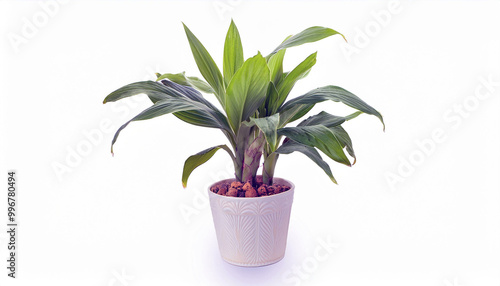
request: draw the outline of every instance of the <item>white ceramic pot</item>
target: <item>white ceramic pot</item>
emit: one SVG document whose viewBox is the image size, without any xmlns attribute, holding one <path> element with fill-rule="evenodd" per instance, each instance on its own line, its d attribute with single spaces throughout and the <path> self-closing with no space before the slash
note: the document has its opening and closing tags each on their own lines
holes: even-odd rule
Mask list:
<svg viewBox="0 0 500 286">
<path fill-rule="evenodd" d="M 289 181 L 279 178 L 274 178 L 274 183 L 285 185 L 291 187 L 288 191 L 274 195 L 268 196 L 248 198 L 242 197 L 228 197 L 219 195 L 208 190 L 211 208 L 220 252 L 223 259 L 231 264 L 250 267 L 268 265 L 278 262 L 284 257 L 286 246 L 289 222 L 294 192 L 294 185 Z M 234 179 L 226 179 L 213 184 L 228 183 L 234 181 Z"/>
</svg>

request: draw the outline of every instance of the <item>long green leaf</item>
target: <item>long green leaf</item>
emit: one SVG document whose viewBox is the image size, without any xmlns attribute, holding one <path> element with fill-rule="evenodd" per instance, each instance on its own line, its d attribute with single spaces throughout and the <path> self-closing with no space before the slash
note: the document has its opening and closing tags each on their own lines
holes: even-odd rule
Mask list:
<svg viewBox="0 0 500 286">
<path fill-rule="evenodd" d="M 269 70 L 266 62 L 260 53 L 259 54 L 246 60 L 242 66 L 233 77 L 227 89 L 227 94 L 225 106 L 226 113 L 230 124 L 236 135 L 237 133 L 241 122 L 247 120 L 256 111 L 266 98 L 266 94 L 269 82 Z"/>
<path fill-rule="evenodd" d="M 270 77 L 272 82 L 276 85 L 278 85 L 281 80 L 283 73 L 283 61 L 286 50 L 285 48 L 277 53 L 272 55 L 269 60 L 268 64 L 270 71 Z"/>
<path fill-rule="evenodd" d="M 302 144 L 292 140 L 288 140 L 288 141 L 279 147 L 275 152 L 279 154 L 289 154 L 297 151 L 302 153 L 311 159 L 315 163 L 324 170 L 324 171 L 333 182 L 337 184 L 337 183 L 328 164 L 323 160 L 321 156 L 315 148 Z"/>
<path fill-rule="evenodd" d="M 183 24 L 195 61 L 202 75 L 205 79 L 208 82 L 215 92 L 215 94 L 222 106 L 224 106 L 225 102 L 225 94 L 223 78 L 220 71 L 212 58 L 208 52 L 205 48 L 192 32 L 191 32 L 187 26 Z"/>
<path fill-rule="evenodd" d="M 272 55 L 283 49 L 301 45 L 307 43 L 315 42 L 330 36 L 337 34 L 341 35 L 345 39 L 343 35 L 336 31 L 332 29 L 323 27 L 314 26 L 306 29 L 299 33 L 290 37 L 282 43 L 272 52 L 265 58 L 269 58 Z"/>
<path fill-rule="evenodd" d="M 225 145 L 217 145 L 219 146 L 212 147 L 204 150 L 196 154 L 189 157 L 185 162 L 182 175 L 182 183 L 184 188 L 186 188 L 188 179 L 190 175 L 194 169 L 208 161 L 218 150 L 222 149 L 226 151 L 231 157 L 233 164 L 235 160 L 234 155 L 230 149 Z"/>
<path fill-rule="evenodd" d="M 232 20 L 229 29 L 226 36 L 224 47 L 223 69 L 224 79 L 225 85 L 227 86 L 234 75 L 239 68 L 243 65 L 244 59 L 243 53 L 243 49 L 240 36 L 236 26 Z"/>
<path fill-rule="evenodd" d="M 317 103 L 329 100 L 336 102 L 341 102 L 353 108 L 368 114 L 378 117 L 384 126 L 385 127 L 382 115 L 376 110 L 358 97 L 350 92 L 340 87 L 334 86 L 327 86 L 315 89 L 301 96 L 295 98 L 285 103 L 280 109 L 280 126 L 284 126 L 288 123 L 294 121 L 291 119 L 299 119 L 294 115 L 299 114 L 305 110 L 310 109 Z"/>
<path fill-rule="evenodd" d="M 351 167 L 350 162 L 343 151 L 343 147 L 331 130 L 322 125 L 315 125 L 313 126 L 307 126 L 289 127 L 278 129 L 278 135 L 283 135 L 293 140 L 305 145 L 318 148 L 320 150 L 333 160 Z"/>
<path fill-rule="evenodd" d="M 274 114 L 274 115 L 266 117 L 258 118 L 250 118 L 250 121 L 256 124 L 259 129 L 261 130 L 265 137 L 272 151 L 276 150 L 277 144 L 277 130 L 279 122 L 279 114 Z"/>
<path fill-rule="evenodd" d="M 310 72 L 311 68 L 315 65 L 316 61 L 317 51 L 309 56 L 290 72 L 287 75 L 280 83 L 277 88 L 279 96 L 278 107 L 284 102 L 297 81 L 305 77 Z"/>
</svg>

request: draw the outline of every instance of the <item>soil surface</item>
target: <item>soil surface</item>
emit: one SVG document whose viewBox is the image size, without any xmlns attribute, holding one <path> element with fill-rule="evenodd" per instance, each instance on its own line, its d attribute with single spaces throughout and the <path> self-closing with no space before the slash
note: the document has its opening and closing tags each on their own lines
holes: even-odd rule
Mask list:
<svg viewBox="0 0 500 286">
<path fill-rule="evenodd" d="M 254 186 L 251 182 L 242 183 L 236 180 L 230 183 L 223 183 L 215 185 L 210 188 L 211 191 L 220 195 L 234 197 L 255 197 L 268 196 L 281 193 L 289 190 L 291 188 L 284 185 L 276 184 L 276 183 L 270 186 L 265 184 L 261 181 L 257 180 Z"/>
</svg>

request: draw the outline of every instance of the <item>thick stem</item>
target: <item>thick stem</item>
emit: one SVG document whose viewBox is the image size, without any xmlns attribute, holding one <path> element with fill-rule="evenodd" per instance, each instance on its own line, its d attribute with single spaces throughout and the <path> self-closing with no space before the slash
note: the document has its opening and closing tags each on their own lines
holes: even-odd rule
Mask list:
<svg viewBox="0 0 500 286">
<path fill-rule="evenodd" d="M 265 141 L 265 138 L 261 132 L 256 139 L 249 145 L 245 152 L 242 177 L 242 181 L 245 182 L 249 181 L 253 184 L 255 184 L 255 179 L 257 171 L 260 165 L 260 161 L 262 154 Z"/>
<path fill-rule="evenodd" d="M 262 175 L 264 184 L 271 185 L 273 184 L 273 180 L 275 168 L 279 154 L 273 152 L 265 158 L 263 168 Z"/>
<path fill-rule="evenodd" d="M 249 145 L 254 139 L 254 135 L 253 128 L 249 127 L 244 124 L 242 124 L 239 129 L 235 144 L 236 145 L 235 152 L 236 163 L 235 164 L 235 176 L 238 181 L 243 181 L 243 171 L 245 156 L 245 152 Z"/>
</svg>

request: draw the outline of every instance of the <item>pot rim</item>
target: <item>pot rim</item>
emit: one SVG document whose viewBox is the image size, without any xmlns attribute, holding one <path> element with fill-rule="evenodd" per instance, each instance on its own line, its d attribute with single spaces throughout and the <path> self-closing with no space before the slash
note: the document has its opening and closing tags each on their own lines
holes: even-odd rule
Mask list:
<svg viewBox="0 0 500 286">
<path fill-rule="evenodd" d="M 223 196 L 213 192 L 210 190 L 212 186 L 222 183 L 226 181 L 233 181 L 236 179 L 234 178 L 230 178 L 221 180 L 214 183 L 210 185 L 208 189 L 209 195 L 212 195 L 220 197 L 229 200 L 242 200 L 246 201 L 259 200 L 263 200 L 277 198 L 280 196 L 284 196 L 288 193 L 292 194 L 293 195 L 295 187 L 295 185 L 290 181 L 283 178 L 277 177 L 272 178 L 274 179 L 278 179 L 284 181 L 286 185 L 287 185 L 291 188 L 289 190 L 278 194 L 270 195 L 272 196 L 252 197 L 233 197 Z M 262 177 L 260 175 L 256 177 Z"/>
</svg>

